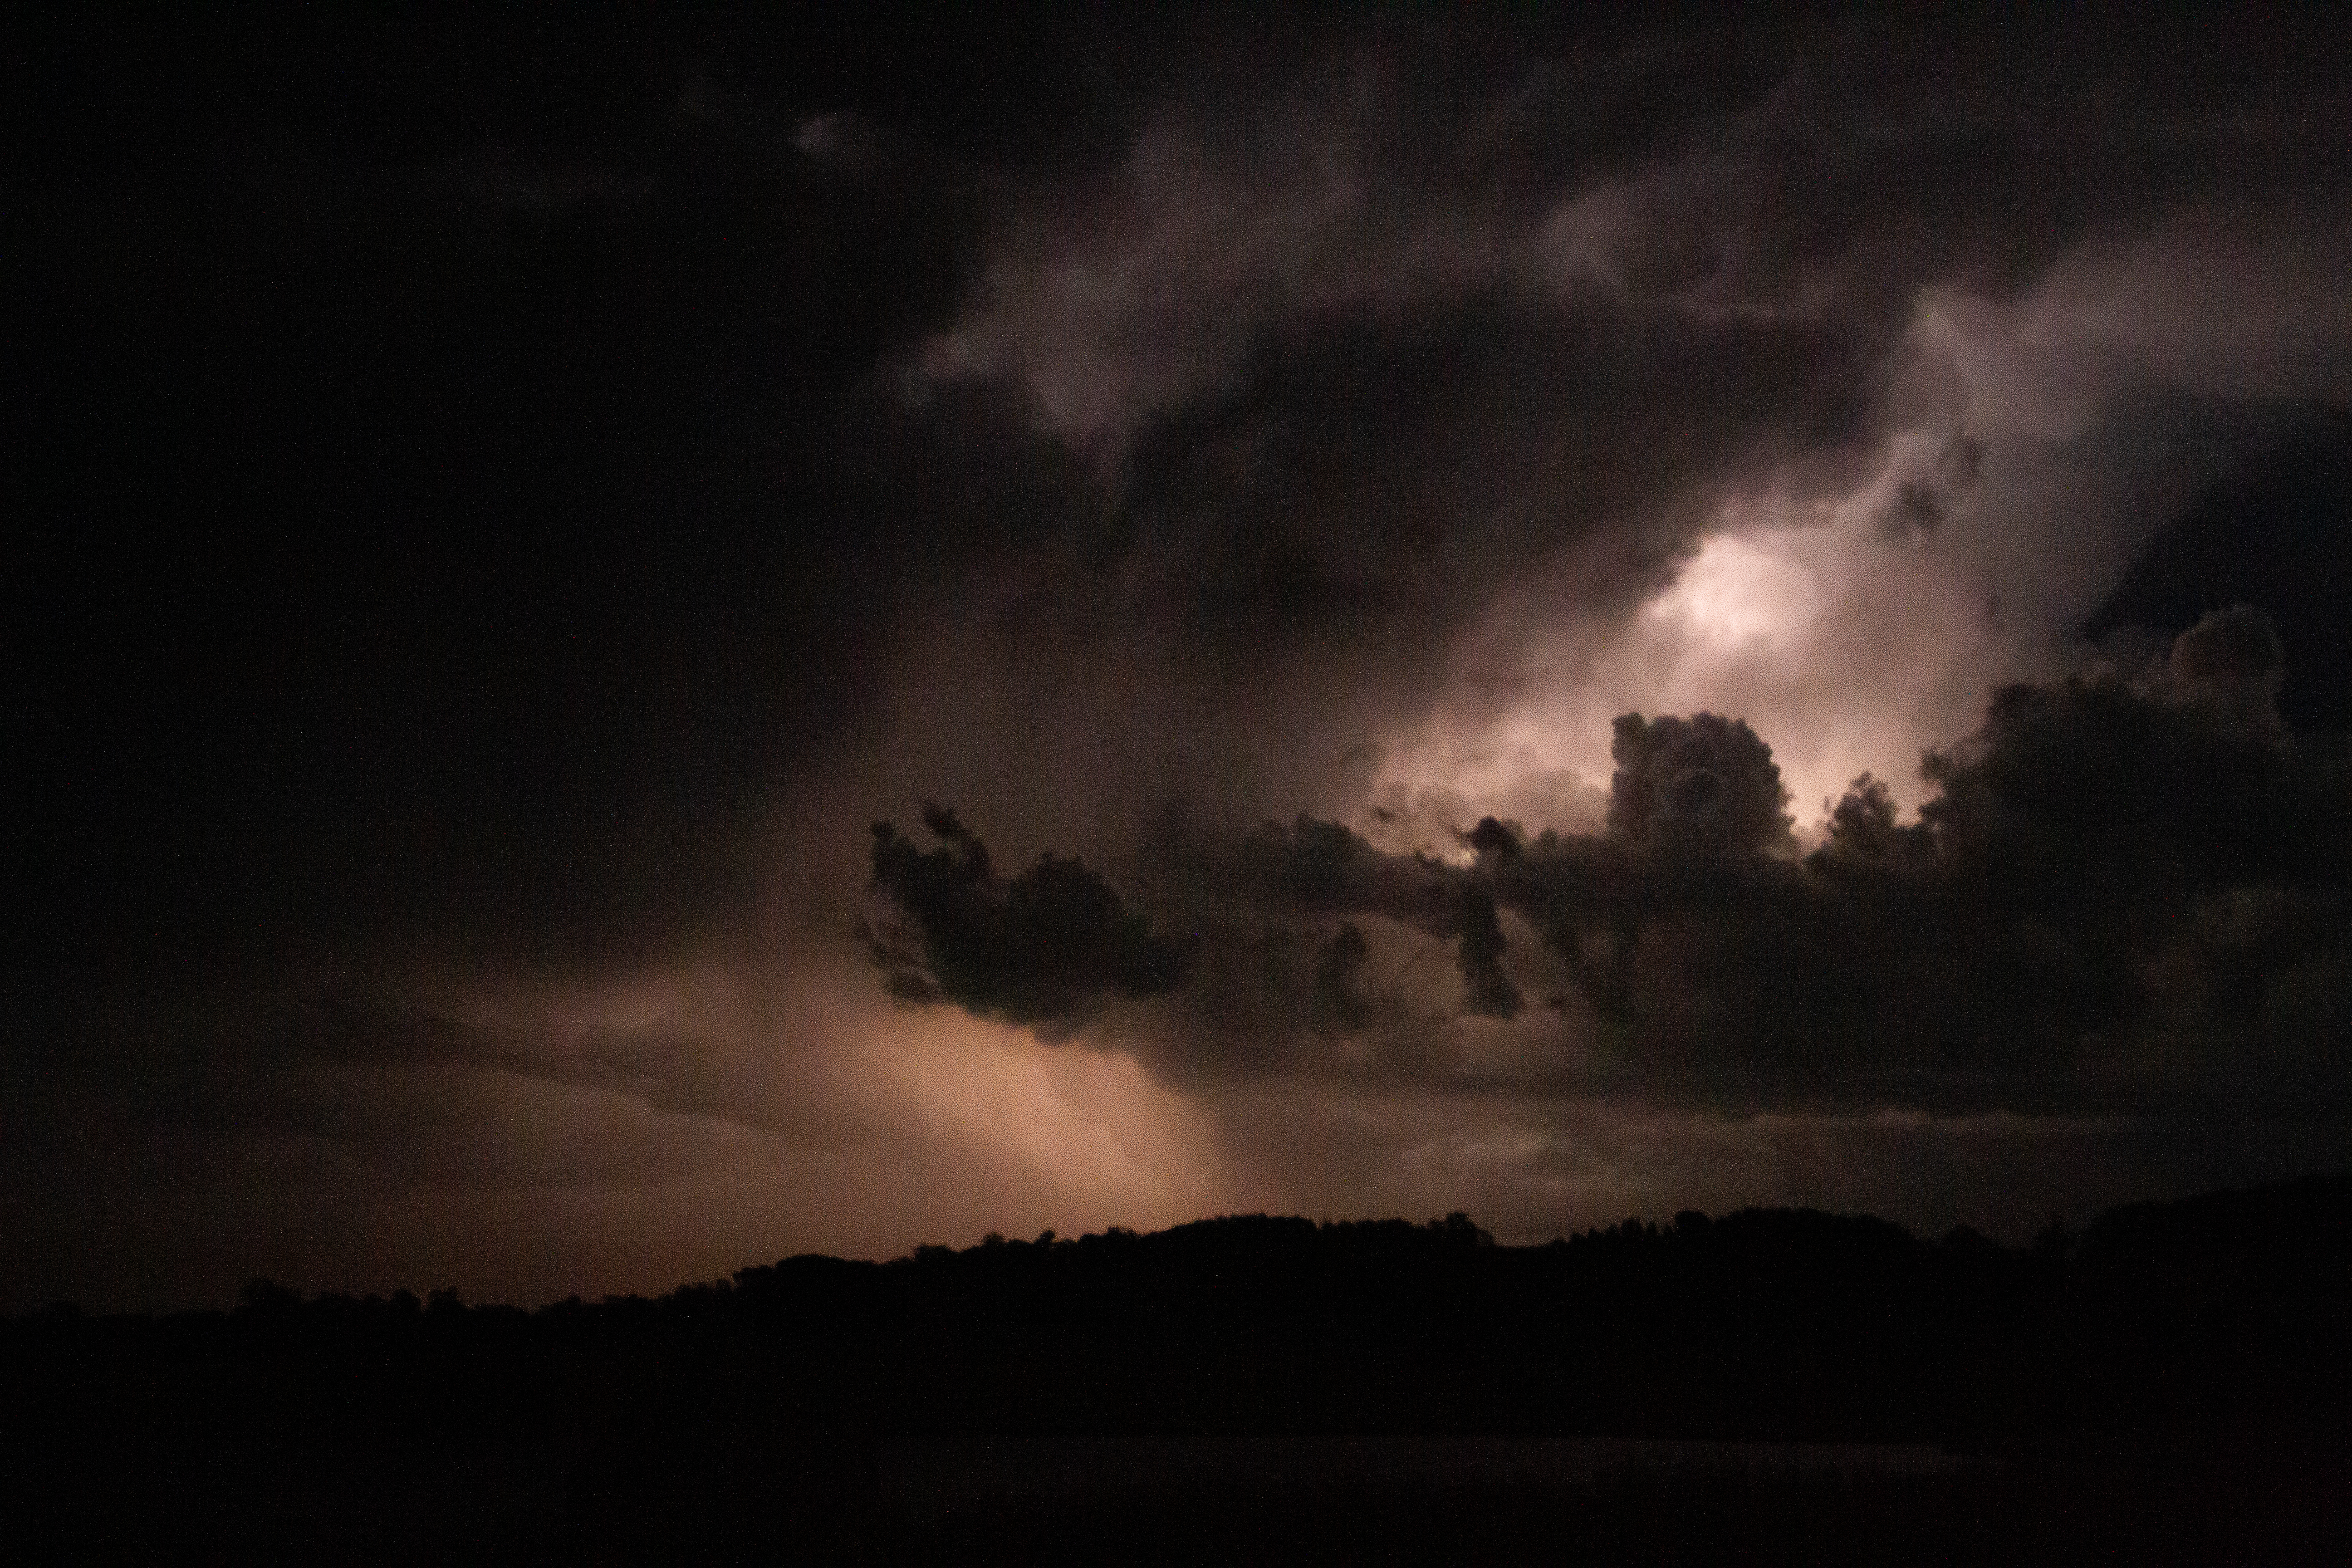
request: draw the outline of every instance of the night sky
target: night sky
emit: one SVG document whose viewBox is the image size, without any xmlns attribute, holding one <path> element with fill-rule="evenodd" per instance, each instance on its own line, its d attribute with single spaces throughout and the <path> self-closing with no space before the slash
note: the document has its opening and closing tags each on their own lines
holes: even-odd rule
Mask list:
<svg viewBox="0 0 2352 1568">
<path fill-rule="evenodd" d="M 1466 1211 L 1507 1242 L 1677 1209 L 1803 1203 L 2016 1238 L 2105 1205 L 2352 1164 L 2352 86 L 2324 9 L 1729 24 L 1714 11 L 1050 9 L 678 12 L 621 23 L 67 7 L 6 47 L 6 541 L 0 616 L 6 889 L 0 973 L 0 1308 L 219 1304 L 257 1274 L 310 1289 L 450 1286 L 494 1300 L 656 1289 L 808 1249 L 854 1255 L 1260 1210 L 1338 1218 Z"/>
</svg>

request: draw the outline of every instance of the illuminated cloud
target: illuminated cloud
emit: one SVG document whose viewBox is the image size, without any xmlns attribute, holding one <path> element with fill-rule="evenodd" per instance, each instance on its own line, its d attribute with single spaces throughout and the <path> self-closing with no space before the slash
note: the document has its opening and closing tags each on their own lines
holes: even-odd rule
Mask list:
<svg viewBox="0 0 2352 1568">
<path fill-rule="evenodd" d="M 2341 553 L 2352 376 L 2352 110 L 2332 28 L 2294 17 L 2175 21 L 1675 22 L 1609 16 L 1092 14 L 1014 26 L 982 10 L 861 43 L 795 18 L 284 42 L 92 31 L 101 81 L 42 72 L 21 297 L 23 509 L 49 544 L 6 584 L 15 882 L 0 986 L 0 1298 L 219 1299 L 243 1277 L 537 1293 L 648 1288 L 810 1247 L 870 1254 L 1000 1230 L 1170 1221 L 1223 1206 L 1474 1215 L 1514 1238 L 1642 1210 L 1790 1198 L 2032 1227 L 2053 1207 L 2344 1160 L 2340 835 Z"/>
<path fill-rule="evenodd" d="M 1748 726 L 1713 715 L 1617 721 L 1611 805 L 1604 833 L 1532 837 L 1489 817 L 1464 838 L 1467 862 L 1383 852 L 1340 825 L 1307 817 L 1223 844 L 1170 830 L 1145 868 L 1163 919 L 1195 932 L 1201 978 L 1171 997 L 1172 1016 L 1111 1026 L 1173 1080 L 1273 1078 L 1420 1095 L 1538 1094 L 1650 1111 L 2100 1119 L 2345 1123 L 2352 1100 L 2333 1053 L 2352 999 L 2342 913 L 2352 901 L 2352 868 L 2339 827 L 2352 801 L 2336 742 L 2297 742 L 2278 721 L 2279 640 L 2259 613 L 2242 606 L 2207 616 L 2135 682 L 2113 675 L 2001 689 L 1974 736 L 1926 760 L 1934 792 L 1906 826 L 1884 785 L 1863 776 L 1832 812 L 1822 848 L 1796 856 L 1771 752 Z M 1521 976 L 1546 978 L 1549 1009 L 1499 1051 L 1486 1030 L 1522 1013 Z M 1458 985 L 1430 971 L 1405 985 L 1415 938 L 1452 946 Z M 1368 929 L 1393 930 L 1377 984 Z"/>
</svg>

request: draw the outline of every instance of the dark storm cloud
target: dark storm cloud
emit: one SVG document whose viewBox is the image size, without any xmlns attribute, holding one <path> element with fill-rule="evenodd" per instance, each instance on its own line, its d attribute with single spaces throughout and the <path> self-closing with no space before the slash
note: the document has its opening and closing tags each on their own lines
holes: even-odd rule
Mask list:
<svg viewBox="0 0 2352 1568">
<path fill-rule="evenodd" d="M 2086 637 L 2145 640 L 2149 631 L 2183 627 L 2209 610 L 2240 600 L 2261 605 L 2276 626 L 2285 662 L 2281 713 L 2298 728 L 2352 729 L 2352 619 L 2343 613 L 2340 584 L 2352 580 L 2352 419 L 2341 406 L 2255 445 L 2155 537 L 2084 626 Z"/>
<path fill-rule="evenodd" d="M 2136 682 L 2113 677 L 2002 689 L 1975 737 L 1925 764 L 1937 791 L 1914 826 L 1900 826 L 1883 785 L 1865 778 L 1836 806 L 1823 847 L 1798 858 L 1769 750 L 1744 725 L 1712 715 L 1619 721 L 1609 831 L 1533 840 L 1490 818 L 1467 837 L 1471 865 L 1383 854 L 1341 826 L 1308 819 L 1157 868 L 1156 890 L 1202 931 L 1234 931 L 1242 912 L 1260 921 L 1384 918 L 1457 945 L 1460 1013 L 1508 1018 L 1519 1006 L 1497 910 L 1517 914 L 1570 977 L 1551 1045 L 1558 1082 L 1668 1103 L 1813 1110 L 1890 1107 L 1950 1112 L 2341 1114 L 2349 1090 L 2336 1046 L 2351 1016 L 2352 777 L 2339 740 L 2290 740 L 2273 708 L 2281 671 L 2276 637 L 2260 613 L 2241 606 L 2207 616 Z M 1317 1005 L 1262 1006 L 1221 1025 L 1214 990 L 1187 1017 L 1205 1037 L 1314 1016 L 1321 1028 L 1372 1026 L 1355 992 L 1366 950 L 1356 925 L 1341 924 L 1311 973 Z M 1297 1055 L 1268 1037 L 1259 1065 L 1296 1070 Z"/>
<path fill-rule="evenodd" d="M 213 954 L 262 934 L 347 953 L 381 944 L 604 951 L 670 935 L 746 898 L 738 852 L 771 805 L 769 783 L 868 702 L 917 569 L 955 570 L 979 512 L 987 536 L 1055 471 L 957 405 L 957 430 L 880 418 L 863 387 L 880 361 L 951 312 L 982 163 L 1062 128 L 1051 52 L 877 19 L 856 54 L 830 28 L 783 18 L 752 37 L 692 21 L 572 27 L 325 21 L 253 29 L 192 16 L 141 29 L 56 21 L 27 41 L 27 179 L 16 256 L 26 410 L 20 498 L 42 544 L 8 576 L 12 747 L 42 761 L 6 830 L 26 874 L 26 944 Z M 963 73 L 991 58 L 1003 66 L 982 91 Z"/>
<path fill-rule="evenodd" d="M 1666 717 L 1646 721 L 1639 714 L 1623 715 L 1615 722 L 1612 751 L 1617 768 L 1612 779 L 1608 826 L 1611 834 L 1638 847 L 1700 847 L 1726 850 L 1766 851 L 1792 846 L 1787 795 L 1768 748 L 1745 723 L 1704 713 L 1686 719 Z"/>
<path fill-rule="evenodd" d="M 605 1219 L 744 1127 L 805 1147 L 862 1138 L 869 1166 L 957 1172 L 987 1073 L 1100 1070 L 1099 1093 L 1005 1168 L 1129 1170 L 1084 1142 L 1101 1109 L 1305 1081 L 1339 1127 L 1390 1091 L 1429 1095 L 1436 1143 L 1594 1093 L 1697 1108 L 2096 1106 L 2335 1094 L 2322 1039 L 2343 1012 L 2341 845 L 2312 827 L 2342 793 L 2333 754 L 2263 722 L 2273 666 L 2248 625 L 2222 625 L 2134 684 L 2033 685 L 1942 764 L 1924 828 L 1864 790 L 1820 857 L 1796 859 L 1764 735 L 1814 798 L 1780 716 L 1905 667 L 1892 756 L 1965 728 L 1990 680 L 2042 672 L 2138 547 L 2218 473 L 2215 509 L 2116 597 L 2111 621 L 2159 651 L 2205 611 L 2276 597 L 2291 716 L 2342 624 L 2303 500 L 2333 482 L 2247 453 L 2352 396 L 2343 289 L 2352 103 L 2325 22 L 1931 25 L 1377 14 L 888 8 L 677 20 L 46 18 L 13 54 L 11 496 L 29 542 L 0 574 L 12 900 L 0 921 L 0 1232 L 43 1231 L 68 1258 L 192 1181 L 253 1213 L 339 1181 L 520 1213 L 560 1186 Z M 1773 722 L 1736 689 L 1605 698 L 1587 757 L 1539 756 L 1494 786 L 1388 770 L 1419 727 L 1467 733 L 1550 682 L 1576 693 L 1608 658 L 1705 673 L 1694 631 L 1643 616 L 1726 531 L 1860 498 L 1850 565 L 1861 631 L 1788 655 Z M 899 925 L 873 928 L 898 992 L 1139 1052 L 1161 1082 L 955 1016 L 896 1009 L 856 962 L 853 902 L 866 880 Z M 759 1017 L 605 996 L 690 963 L 781 969 Z M 998 871 L 959 824 L 934 846 L 860 829 L 923 798 L 951 800 L 1025 871 Z M 1597 819 L 1609 714 L 1652 712 L 1623 744 L 1614 829 L 1543 838 L 1480 814 L 1561 827 Z M 1904 562 L 1961 583 L 1966 626 L 1920 631 Z M 1978 563 L 2011 563 L 2000 636 L 1979 649 Z M 782 1178 L 766 1166 L 713 1201 L 757 1215 Z M 1209 1193 L 1199 1162 L 1118 1189 Z M 913 1240 L 879 1223 L 822 1232 L 843 1247 Z M 527 980 L 566 1002 L 480 1003 Z M 901 1030 L 923 1074 L 866 1046 Z"/>
<path fill-rule="evenodd" d="M 2342 177 L 2326 110 L 2341 89 L 2286 68 L 2314 39 L 2248 39 L 2249 81 L 2228 90 L 2091 34 L 2056 26 L 2028 37 L 1923 40 L 1801 29 L 1749 38 L 1748 75 L 1711 57 L 1697 115 L 1658 79 L 1696 56 L 1602 56 L 1580 75 L 1481 55 L 1511 90 L 1433 90 L 1458 56 L 1360 44 L 1341 89 L 1295 88 L 1259 117 L 1216 121 L 1175 100 L 1116 169 L 1044 186 L 1013 216 L 956 330 L 933 342 L 926 369 L 1025 389 L 1039 425 L 1092 456 L 1118 500 L 1107 578 L 1144 642 L 1161 630 L 1187 689 L 1236 692 L 1234 728 L 1345 711 L 1368 730 L 1431 700 L 1484 617 L 1512 596 L 1606 626 L 1659 589 L 1745 488 L 1802 500 L 1884 491 L 1865 523 L 1881 545 L 1976 551 L 2130 529 L 2026 465 L 2134 475 L 2185 430 L 2226 444 L 2235 399 L 2340 395 L 2347 347 L 2328 289 L 2281 293 L 2321 307 L 2308 347 L 2270 359 L 2263 344 L 2306 313 L 2250 305 L 2244 334 L 2206 333 L 2187 305 L 2200 272 L 2291 279 L 2336 243 L 2319 214 Z M 1609 832 L 1525 841 L 1498 824 L 1470 836 L 1474 862 L 1383 853 L 1343 824 L 1312 816 L 1244 837 L 1207 821 L 1144 839 L 1130 881 L 1144 907 L 1201 937 L 1194 973 L 1150 1047 L 1176 1070 L 1359 1071 L 1361 1061 L 1303 1041 L 1402 1029 L 1421 1043 L 1389 1065 L 1442 1080 L 1467 1059 L 1432 1014 L 1515 1018 L 1526 994 L 1554 999 L 1558 1085 L 1717 1106 L 2121 1111 L 2221 1094 L 2227 1068 L 2183 1062 L 2184 1039 L 2268 1039 L 2230 1092 L 2280 1104 L 2272 1024 L 2190 1017 L 2179 985 L 2209 963 L 2195 921 L 2232 901 L 2264 905 L 2285 821 L 2238 828 L 2208 785 L 2263 797 L 2278 769 L 2325 793 L 2321 754 L 2256 721 L 2271 678 L 2186 676 L 2263 657 L 2242 616 L 2186 637 L 2170 673 L 2011 687 L 1972 744 L 1931 762 L 1927 825 L 1903 827 L 1883 784 L 1832 805 L 1829 846 L 1800 860 L 1779 770 L 1754 732 L 1718 715 L 1619 721 Z M 2128 545 L 2106 541 L 2107 565 L 2061 564 L 2036 587 L 2080 605 Z M 1512 686 L 1507 652 L 1445 693 L 1465 711 Z M 1449 943 L 1461 984 L 1377 949 L 1415 938 Z M 2181 215 L 2222 198 L 2243 217 L 2243 250 Z M 1616 142 L 1597 134 L 1580 94 L 1626 93 Z M 2296 993 L 2309 952 L 2270 951 L 2263 984 Z M 1955 349 L 1936 340 L 1933 290 L 1968 302 Z M 2023 648 L 2064 612 L 2012 600 Z M 2114 841 L 2144 841 L 2145 858 L 2114 868 L 2078 863 Z M 1174 760 L 1177 787 L 1248 784 Z M 2049 781 L 2079 773 L 2081 820 Z M 2177 888 L 2122 874 L 2188 865 Z M 1266 694 L 1289 679 L 1311 695 L 1288 708 Z M 2091 910 L 2086 889 L 2112 883 L 2119 909 Z"/>
<path fill-rule="evenodd" d="M 1558 571 L 1562 551 L 1586 543 L 1563 590 L 1586 613 L 1618 611 L 1661 584 L 1700 519 L 1699 499 L 1733 475 L 1754 472 L 1787 452 L 1791 430 L 1805 451 L 1834 453 L 1867 439 L 1866 356 L 1846 334 L 1809 322 L 1717 323 L 1499 296 L 1430 306 L 1399 317 L 1371 310 L 1270 331 L 1248 360 L 1244 390 L 1199 400 L 1142 429 L 1121 473 L 1136 538 L 1132 558 L 1147 613 L 1160 605 L 1207 679 L 1245 678 L 1299 660 L 1337 662 L 1354 680 L 1353 701 L 1433 672 L 1397 651 L 1438 648 L 1501 593 Z"/>
<path fill-rule="evenodd" d="M 1388 20 L 1318 42 L 1319 73 L 1268 66 L 1238 92 L 1213 64 L 1167 80 L 1116 158 L 1034 171 L 1000 206 L 956 320 L 919 357 L 918 387 L 992 384 L 1026 397 L 1034 424 L 1090 460 L 1108 494 L 1096 552 L 1041 602 L 1057 621 L 1113 605 L 1146 691 L 1174 712 L 1206 706 L 1216 717 L 1118 779 L 1114 790 L 1242 798 L 1279 816 L 1358 791 L 1365 748 L 1438 709 L 1465 723 L 1524 693 L 1528 642 L 1567 627 L 1606 640 L 1724 524 L 1726 501 L 1766 492 L 1786 509 L 1851 494 L 1887 469 L 1880 523 L 1890 542 L 1960 533 L 1942 552 L 2014 560 L 2002 533 L 2043 537 L 2078 525 L 2043 512 L 2074 505 L 2085 534 L 2119 534 L 2008 595 L 2009 676 L 2048 665 L 2039 640 L 2091 599 L 2141 522 L 2030 472 L 2051 425 L 2032 399 L 2096 426 L 2107 390 L 2157 374 L 2195 383 L 2194 395 L 2299 397 L 2339 386 L 2351 347 L 2331 325 L 2301 350 L 2283 346 L 2306 290 L 2184 350 L 2182 310 L 2215 266 L 2301 276 L 2290 253 L 2339 249 L 2319 213 L 2343 168 L 2314 148 L 2343 143 L 2322 107 L 2342 98 L 2293 30 L 2241 40 L 2249 75 L 2235 88 L 2175 70 L 2161 44 L 2053 25 L 1939 36 L 1802 24 L 1628 37 Z M 2131 413 L 2072 439 L 2062 468 L 2139 472 L 2173 441 Z M 2015 330 L 2019 343 L 1939 342 L 1923 306 L 1940 289 Z M 2230 262 L 2179 216 L 2226 197 L 2243 254 Z M 2116 265 L 2079 264 L 2045 309 L 2033 289 L 2084 246 Z M 1977 413 L 2010 422 L 1994 439 L 1969 426 Z M 1937 703 L 1965 724 L 1972 693 Z"/>
<path fill-rule="evenodd" d="M 1285 816 L 1348 763 L 1268 761 L 1315 714 L 1339 756 L 1429 700 L 1454 645 L 1503 596 L 1550 599 L 1570 617 L 1620 615 L 1673 574 L 1726 491 L 1765 478 L 1849 476 L 1886 437 L 1885 364 L 1927 282 L 2017 288 L 2069 245 L 2218 188 L 2293 216 L 2324 198 L 2340 90 L 2287 25 L 2233 43 L 2234 73 L 2181 72 L 2166 45 L 2054 25 L 1937 37 L 1809 24 L 1681 29 L 1588 20 L 1045 16 L 943 26 L 890 10 L 849 27 L 802 18 L 541 28 L 310 26 L 232 42 L 201 22 L 122 37 L 61 24 L 34 41 L 50 90 L 27 100 L 54 122 L 31 188 L 35 476 L 62 561 L 23 579 L 26 751 L 46 757 L 23 847 L 42 910 L 25 934 L 190 943 L 271 924 L 328 942 L 627 947 L 745 900 L 736 854 L 788 775 L 868 715 L 921 631 L 972 617 L 976 581 L 1018 577 L 1019 624 L 1128 679 L 1128 705 L 1182 715 L 1109 789 L 1220 793 L 1252 773 Z M 1053 708 L 1069 682 L 1051 658 L 984 671 L 1007 702 Z M 1906 515 L 1922 525 L 1969 477 L 1934 470 Z"/>
<path fill-rule="evenodd" d="M 893 994 L 910 1001 L 949 1000 L 977 1013 L 1027 1025 L 1071 1021 L 1105 995 L 1147 996 L 1171 989 L 1184 977 L 1182 949 L 1152 934 L 1143 916 L 1129 910 L 1105 879 L 1076 861 L 1047 856 L 1009 881 L 993 874 L 984 846 L 946 809 L 925 809 L 925 826 L 940 844 L 922 851 L 884 822 L 873 826 L 872 884 L 911 924 L 911 931 L 873 928 L 872 946 Z"/>
</svg>

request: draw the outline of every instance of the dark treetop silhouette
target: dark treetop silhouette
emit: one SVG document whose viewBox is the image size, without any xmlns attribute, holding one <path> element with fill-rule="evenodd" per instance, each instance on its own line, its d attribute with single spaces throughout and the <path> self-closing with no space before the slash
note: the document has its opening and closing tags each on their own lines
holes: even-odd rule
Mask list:
<svg viewBox="0 0 2352 1568">
<path fill-rule="evenodd" d="M 1788 1209 L 1628 1222 L 1538 1247 L 1502 1247 L 1459 1213 L 1423 1226 L 1234 1215 L 1166 1230 L 923 1248 L 887 1265 L 802 1256 L 653 1299 L 468 1309 L 455 1295 L 310 1298 L 257 1280 L 235 1311 L 122 1320 L 58 1310 L 0 1324 L 5 1518 L 118 1551 L 202 1542 L 479 1551 L 965 1552 L 1013 1539 L 1079 1555 L 1148 1540 L 1083 1509 L 1124 1495 L 1112 1455 L 1149 1468 L 1217 1450 L 1262 1456 L 1146 1517 L 1210 1531 L 1266 1527 L 1216 1511 L 1341 1436 L 1370 1442 L 1339 1474 L 1444 1434 L 1514 1436 L 1521 1447 L 1460 1451 L 1557 1468 L 1560 1452 L 1611 1452 L 1632 1479 L 1643 1451 L 1542 1448 L 1557 1437 L 1933 1444 L 1973 1458 L 1964 1479 L 1844 1479 L 1828 1500 L 1785 1476 L 1766 1494 L 1706 1491 L 1742 1523 L 1654 1521 L 1619 1547 L 1759 1538 L 1865 1558 L 1893 1542 L 2036 1554 L 2060 1552 L 2070 1510 L 2162 1555 L 2233 1531 L 2299 1549 L 2341 1537 L 2322 1489 L 2352 1478 L 2352 1177 L 2126 1208 L 2014 1250 L 1962 1229 L 1929 1244 L 1882 1220 Z M 1473 1475 L 1401 1534 L 1377 1493 L 1282 1481 L 1284 1529 L 1320 1531 L 1285 1555 L 1360 1552 L 1370 1537 L 1515 1552 L 1605 1528 L 1633 1480 L 1481 1482 Z M 952 1510 L 953 1481 L 999 1451 L 1093 1476 L 1050 1516 L 1026 1513 L 1034 1475 L 973 1515 Z M 2292 1515 L 2253 1517 L 2223 1486 L 2229 1457 L 2259 1458 Z M 1780 1506 L 1851 1520 L 1861 1540 L 1795 1537 Z"/>
</svg>

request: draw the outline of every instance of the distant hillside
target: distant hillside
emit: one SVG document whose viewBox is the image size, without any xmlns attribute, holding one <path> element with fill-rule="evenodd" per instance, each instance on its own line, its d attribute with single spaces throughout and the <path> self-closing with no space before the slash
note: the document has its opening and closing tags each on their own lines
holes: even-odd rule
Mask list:
<svg viewBox="0 0 2352 1568">
<path fill-rule="evenodd" d="M 452 1296 L 310 1299 L 257 1282 L 236 1312 L 104 1319 L 59 1310 L 0 1325 L 0 1471 L 12 1516 L 66 1518 L 92 1495 L 134 1545 L 205 1520 L 234 1532 L 289 1497 L 334 1510 L 422 1492 L 525 1522 L 572 1516 L 587 1499 L 628 1514 L 752 1461 L 790 1469 L 795 1495 L 877 1485 L 875 1455 L 911 1441 L 970 1445 L 986 1435 L 1202 1442 L 1374 1436 L 1907 1444 L 1998 1457 L 2201 1443 L 2352 1455 L 2352 1177 L 2336 1176 L 2110 1212 L 2085 1230 L 2010 1249 L 1963 1229 L 1931 1243 L 1877 1219 L 1782 1209 L 1624 1224 L 1538 1247 L 1501 1247 L 1460 1214 L 1423 1226 L 1234 1215 L 1165 1230 L 929 1248 L 884 1265 L 804 1255 L 653 1299 L 468 1309 Z"/>
</svg>

